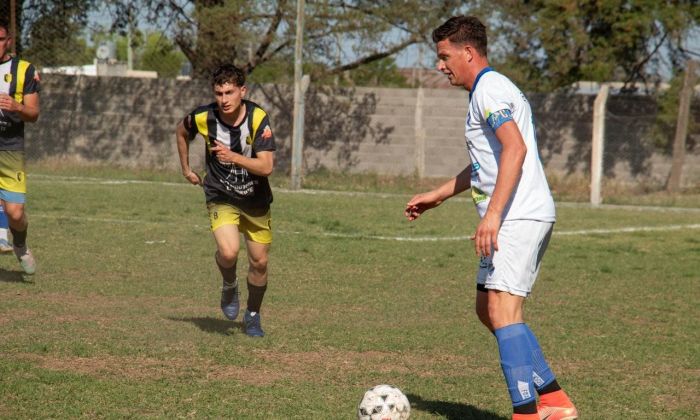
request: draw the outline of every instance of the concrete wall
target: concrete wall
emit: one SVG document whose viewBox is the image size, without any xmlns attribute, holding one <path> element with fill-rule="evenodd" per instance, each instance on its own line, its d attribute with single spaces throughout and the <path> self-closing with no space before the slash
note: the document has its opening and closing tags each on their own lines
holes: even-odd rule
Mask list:
<svg viewBox="0 0 700 420">
<path fill-rule="evenodd" d="M 468 97 L 465 91 L 457 89 L 334 89 L 312 86 L 306 99 L 305 158 L 306 171 L 323 167 L 333 170 L 398 175 L 418 174 L 428 177 L 447 177 L 458 173 L 468 162 L 463 129 Z M 58 158 L 84 162 L 103 162 L 136 167 L 179 168 L 174 138 L 175 125 L 184 115 L 198 105 L 211 102 L 210 87 L 206 81 L 181 81 L 166 79 L 132 79 L 128 78 L 48 75 L 44 78 L 41 96 L 42 113 L 38 123 L 26 125 L 27 153 L 30 159 Z M 656 117 L 656 103 L 648 97 L 613 97 L 609 99 L 606 123 L 605 176 L 621 181 L 637 182 L 644 181 L 664 182 L 670 170 L 670 156 L 656 151 L 651 133 Z M 585 176 L 589 169 L 593 95 L 528 95 L 536 117 L 540 152 L 548 173 L 561 175 L 576 174 Z M 276 85 L 250 86 L 249 98 L 259 103 L 271 114 L 272 127 L 278 143 L 277 170 L 287 170 L 289 164 L 293 97 L 291 87 Z M 683 185 L 700 184 L 700 133 L 694 130 L 684 168 Z M 192 144 L 192 161 L 195 166 L 202 164 L 203 142 L 196 140 Z M 700 127 L 700 107 L 697 100 L 691 112 Z"/>
</svg>

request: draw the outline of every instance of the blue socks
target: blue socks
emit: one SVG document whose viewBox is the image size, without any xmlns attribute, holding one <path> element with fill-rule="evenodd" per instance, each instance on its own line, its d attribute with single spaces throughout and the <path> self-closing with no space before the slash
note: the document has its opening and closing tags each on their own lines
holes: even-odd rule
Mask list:
<svg viewBox="0 0 700 420">
<path fill-rule="evenodd" d="M 535 388 L 539 391 L 551 383 L 556 379 L 544 357 L 542 350 L 534 334 L 526 324 L 519 324 L 523 325 L 527 333 L 532 354 L 533 378 Z"/>
<path fill-rule="evenodd" d="M 533 379 L 533 357 L 529 338 L 528 337 L 528 329 L 524 323 L 510 325 L 495 330 L 494 333 L 498 343 L 501 365 L 514 408 L 515 407 L 535 402 L 535 393 Z"/>
<path fill-rule="evenodd" d="M 554 382 L 556 378 L 545 359 L 540 346 L 534 334 L 525 323 L 517 323 L 493 331 L 498 343 L 501 364 L 511 398 L 514 407 L 524 405 L 535 401 L 534 389 L 540 390 Z"/>
<path fill-rule="evenodd" d="M 9 225 L 7 216 L 4 211 L 4 209 L 1 204 L 0 207 L 0 229 L 8 229 Z"/>
</svg>

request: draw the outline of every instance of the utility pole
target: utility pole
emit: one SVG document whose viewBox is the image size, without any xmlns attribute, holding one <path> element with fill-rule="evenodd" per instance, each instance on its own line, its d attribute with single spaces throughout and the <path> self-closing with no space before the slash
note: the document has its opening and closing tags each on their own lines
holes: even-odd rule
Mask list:
<svg viewBox="0 0 700 420">
<path fill-rule="evenodd" d="M 292 150 L 291 169 L 291 189 L 296 190 L 302 188 L 303 146 L 304 112 L 304 96 L 309 80 L 307 75 L 302 81 L 302 56 L 304 24 L 304 16 L 305 0 L 297 0 L 296 36 L 295 45 L 294 74 L 294 97 L 293 120 Z"/>
<path fill-rule="evenodd" d="M 132 31 L 133 27 L 132 16 L 132 10 L 130 4 L 128 11 L 127 37 L 127 70 L 133 70 L 133 58 L 132 37 Z"/>
</svg>

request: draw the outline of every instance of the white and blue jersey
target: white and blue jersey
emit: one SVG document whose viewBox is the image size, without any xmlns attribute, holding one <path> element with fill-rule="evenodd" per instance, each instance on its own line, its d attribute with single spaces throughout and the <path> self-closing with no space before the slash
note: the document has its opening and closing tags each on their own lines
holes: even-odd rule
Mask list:
<svg viewBox="0 0 700 420">
<path fill-rule="evenodd" d="M 520 219 L 547 222 L 555 222 L 555 207 L 538 153 L 533 116 L 530 106 L 524 95 L 507 77 L 487 67 L 479 73 L 471 90 L 468 112 L 465 125 L 465 133 L 467 148 L 472 162 L 471 181 L 472 196 L 480 217 L 484 216 L 495 188 L 502 146 L 495 134 L 496 129 L 509 120 L 517 124 L 527 148 L 527 152 L 523 163 L 521 176 L 503 213 L 502 220 L 516 220 Z"/>
</svg>

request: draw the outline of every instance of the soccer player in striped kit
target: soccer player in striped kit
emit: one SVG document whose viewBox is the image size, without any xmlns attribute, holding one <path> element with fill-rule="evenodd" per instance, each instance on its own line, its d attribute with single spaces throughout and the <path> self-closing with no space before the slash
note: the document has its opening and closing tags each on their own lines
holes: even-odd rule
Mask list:
<svg viewBox="0 0 700 420">
<path fill-rule="evenodd" d="M 0 23 L 0 192 L 0 198 L 13 238 L 13 249 L 25 274 L 33 274 L 36 269 L 36 261 L 26 242 L 28 227 L 28 222 L 25 210 L 26 192 L 26 184 L 24 142 L 24 123 L 37 121 L 39 114 L 39 98 L 40 82 L 39 75 L 33 65 L 26 61 L 10 55 L 9 50 L 12 40 L 7 24 Z"/>
</svg>

